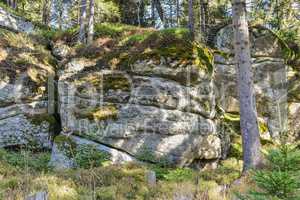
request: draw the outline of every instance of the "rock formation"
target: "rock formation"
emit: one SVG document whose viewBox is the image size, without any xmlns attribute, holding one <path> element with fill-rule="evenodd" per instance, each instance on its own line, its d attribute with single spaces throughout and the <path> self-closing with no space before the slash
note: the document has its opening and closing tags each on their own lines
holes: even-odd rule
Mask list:
<svg viewBox="0 0 300 200">
<path fill-rule="evenodd" d="M 208 66 L 199 65 L 202 61 L 197 48 L 168 54 L 169 49 L 146 55 L 147 48 L 133 59 L 128 59 L 129 54 L 120 58 L 125 64 L 117 66 L 107 66 L 95 58 L 77 57 L 72 55 L 72 48 L 60 41 L 52 43 L 52 54 L 60 61 L 57 69 L 48 50 L 40 51 L 34 40 L 24 35 L 12 35 L 17 41 L 19 37 L 27 38 L 27 42 L 11 41 L 4 37 L 0 39 L 0 147 L 31 144 L 44 147 L 50 147 L 50 137 L 59 134 L 63 137 L 54 141 L 51 164 L 57 168 L 71 167 L 76 165 L 65 151 L 60 147 L 59 142 L 74 145 L 92 145 L 110 154 L 112 163 L 120 163 L 128 161 L 141 161 L 178 166 L 202 165 L 208 162 L 213 162 L 227 155 L 230 144 L 230 133 L 223 127 L 225 114 L 238 115 L 239 111 L 238 98 L 236 91 L 236 74 L 233 57 L 232 28 L 228 26 L 219 31 L 215 38 L 215 46 L 218 50 L 215 55 L 213 72 L 209 72 Z M 299 74 L 285 65 L 283 48 L 277 38 L 269 30 L 253 27 L 251 31 L 253 66 L 258 112 L 261 132 L 268 133 L 269 139 L 279 137 L 281 130 L 285 130 L 288 123 L 294 127 L 292 131 L 294 138 L 299 137 L 297 118 L 299 107 L 298 88 L 295 79 Z M 287 97 L 288 78 L 293 92 Z M 61 131 L 55 130 L 55 126 L 61 127 Z M 288 101 L 290 114 L 287 118 L 288 105 Z M 29 27 L 21 30 L 28 32 Z M 15 25 L 12 29 L 21 29 Z"/>
</svg>

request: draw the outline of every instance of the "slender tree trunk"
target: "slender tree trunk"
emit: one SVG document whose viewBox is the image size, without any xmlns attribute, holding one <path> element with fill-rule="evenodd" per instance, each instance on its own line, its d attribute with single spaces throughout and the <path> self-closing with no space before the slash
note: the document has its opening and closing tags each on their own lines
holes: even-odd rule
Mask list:
<svg viewBox="0 0 300 200">
<path fill-rule="evenodd" d="M 232 0 L 233 12 L 234 40 L 235 57 L 237 65 L 237 72 L 238 88 L 240 100 L 240 123 L 242 135 L 244 168 L 244 172 L 251 168 L 255 168 L 260 165 L 261 161 L 260 146 L 261 148 L 260 139 L 257 118 L 254 89 L 251 68 L 251 57 L 250 50 L 249 33 L 247 20 L 246 13 L 246 5 L 245 0 Z"/>
<path fill-rule="evenodd" d="M 80 25 L 80 21 L 81 11 L 81 1 L 79 0 L 77 2 L 77 25 Z"/>
<path fill-rule="evenodd" d="M 50 17 L 50 9 L 51 1 L 47 0 L 44 0 L 43 3 L 42 16 L 42 20 L 43 24 L 47 26 L 49 25 Z"/>
<path fill-rule="evenodd" d="M 90 5 L 89 10 L 90 10 L 89 14 L 88 27 L 88 34 L 87 43 L 90 44 L 93 42 L 94 32 L 94 21 L 95 5 L 95 0 L 90 0 Z"/>
<path fill-rule="evenodd" d="M 177 23 L 178 28 L 180 24 L 180 5 L 179 0 L 176 0 L 176 16 L 177 20 L 176 18 L 177 22 Z"/>
<path fill-rule="evenodd" d="M 142 26 L 145 24 L 145 18 L 144 20 L 145 15 L 144 17 L 145 13 L 145 4 L 144 0 L 141 0 L 140 13 L 140 22 Z"/>
<path fill-rule="evenodd" d="M 80 26 L 78 42 L 83 43 L 81 42 L 85 42 L 86 36 L 86 16 L 87 0 L 81 0 L 81 3 L 80 8 L 81 6 L 80 13 Z"/>
<path fill-rule="evenodd" d="M 208 14 L 207 8 L 208 10 L 208 2 L 205 0 L 200 0 L 200 28 L 202 36 L 205 37 L 206 33 L 206 28 L 208 19 L 208 15 L 207 12 Z"/>
<path fill-rule="evenodd" d="M 12 8 L 14 8 L 14 0 L 7 0 L 7 5 Z"/>
<path fill-rule="evenodd" d="M 154 26 L 155 26 L 155 2 L 154 1 L 156 0 L 151 0 L 151 25 Z"/>
<path fill-rule="evenodd" d="M 172 26 L 173 28 L 173 1 L 171 0 L 169 2 L 169 16 L 170 20 L 169 18 L 170 23 L 169 23 L 171 28 Z"/>
<path fill-rule="evenodd" d="M 145 7 L 144 0 L 139 0 L 137 4 L 137 8 L 138 12 L 137 13 L 138 21 L 138 25 L 140 26 L 144 25 L 144 19 Z"/>
<path fill-rule="evenodd" d="M 166 24 L 165 23 L 164 13 L 160 0 L 154 0 L 156 9 L 157 9 L 159 16 L 161 20 L 165 27 Z"/>
<path fill-rule="evenodd" d="M 194 3 L 193 0 L 189 0 L 188 3 L 188 26 L 191 36 L 194 37 L 195 30 L 194 27 L 194 12 L 193 7 Z"/>
<path fill-rule="evenodd" d="M 12 7 L 13 9 L 17 9 L 17 0 L 12 0 Z"/>
</svg>

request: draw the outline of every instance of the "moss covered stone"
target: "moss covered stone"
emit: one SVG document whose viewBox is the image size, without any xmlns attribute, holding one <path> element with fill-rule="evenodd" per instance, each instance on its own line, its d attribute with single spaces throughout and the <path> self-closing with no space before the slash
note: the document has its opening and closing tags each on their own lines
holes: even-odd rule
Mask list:
<svg viewBox="0 0 300 200">
<path fill-rule="evenodd" d="M 89 94 L 91 87 L 97 91 L 97 92 L 101 92 L 102 89 L 104 93 L 110 90 L 115 90 L 130 91 L 131 84 L 130 83 L 127 77 L 126 77 L 122 74 L 114 73 L 108 74 L 94 73 L 92 74 L 86 74 L 80 75 L 83 77 L 78 77 L 78 80 L 74 80 L 77 87 L 77 91 L 81 94 Z"/>
<path fill-rule="evenodd" d="M 105 106 L 94 108 L 89 108 L 85 109 L 75 110 L 75 116 L 78 118 L 86 118 L 90 120 L 101 120 L 112 119 L 116 119 L 118 115 L 118 110 L 115 106 L 111 105 L 107 105 Z"/>
<path fill-rule="evenodd" d="M 74 156 L 76 153 L 77 144 L 76 143 L 71 137 L 64 135 L 59 135 L 55 137 L 54 142 L 57 146 L 57 148 L 67 156 L 70 157 L 74 157 Z"/>
</svg>

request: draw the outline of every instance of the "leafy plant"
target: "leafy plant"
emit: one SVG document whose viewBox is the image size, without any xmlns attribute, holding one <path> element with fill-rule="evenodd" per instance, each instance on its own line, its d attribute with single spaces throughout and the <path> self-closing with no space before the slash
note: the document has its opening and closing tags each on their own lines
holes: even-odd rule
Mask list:
<svg viewBox="0 0 300 200">
<path fill-rule="evenodd" d="M 102 166 L 104 163 L 105 162 L 109 160 L 108 158 L 109 158 L 107 154 L 100 151 L 93 145 L 79 145 L 76 150 L 76 155 L 75 153 L 74 159 L 78 166 L 82 168 L 90 168 Z"/>
<path fill-rule="evenodd" d="M 0 151 L 0 161 L 2 161 L 21 170 L 28 168 L 28 169 L 32 169 L 35 171 L 45 171 L 49 170 L 48 163 L 50 159 L 50 152 L 41 152 L 35 153 L 31 151 L 27 150 L 13 151 L 9 151 L 2 149 Z"/>
</svg>

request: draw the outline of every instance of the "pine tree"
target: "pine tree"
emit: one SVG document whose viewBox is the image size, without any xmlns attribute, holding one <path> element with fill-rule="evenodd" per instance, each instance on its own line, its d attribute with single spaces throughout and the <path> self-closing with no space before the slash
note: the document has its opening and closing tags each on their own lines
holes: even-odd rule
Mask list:
<svg viewBox="0 0 300 200">
<path fill-rule="evenodd" d="M 255 101 L 253 81 L 251 69 L 251 61 L 250 46 L 248 25 L 247 21 L 246 12 L 246 4 L 245 0 L 232 0 L 233 12 L 234 41 L 235 57 L 237 68 L 237 72 L 238 88 L 240 100 L 240 123 L 242 135 L 244 168 L 244 172 L 251 168 L 255 168 L 259 166 L 261 162 L 260 148 L 261 148 L 258 125 Z"/>
</svg>

